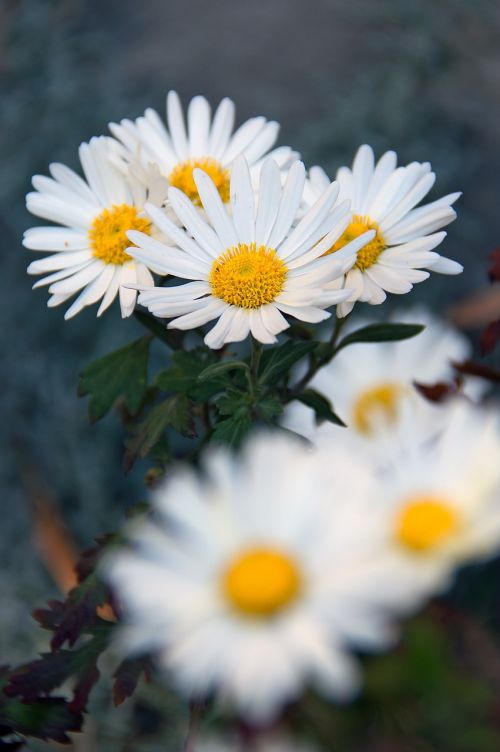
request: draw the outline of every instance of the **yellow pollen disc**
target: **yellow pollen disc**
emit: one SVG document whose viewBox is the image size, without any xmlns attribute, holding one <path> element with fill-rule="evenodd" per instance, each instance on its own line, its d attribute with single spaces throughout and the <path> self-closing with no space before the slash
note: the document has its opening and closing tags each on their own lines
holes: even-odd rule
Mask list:
<svg viewBox="0 0 500 752">
<path fill-rule="evenodd" d="M 360 215 L 354 215 L 340 239 L 323 255 L 327 255 L 341 249 L 350 242 L 369 230 L 375 230 L 376 234 L 374 238 L 358 252 L 355 266 L 363 272 L 377 261 L 380 255 L 387 245 L 378 225 L 375 221 L 371 221 L 369 217 Z"/>
<path fill-rule="evenodd" d="M 407 503 L 402 510 L 396 525 L 396 536 L 399 543 L 415 552 L 424 553 L 442 544 L 456 532 L 460 524 L 460 519 L 456 510 L 447 502 L 437 497 L 429 496 L 422 496 L 414 499 Z"/>
<path fill-rule="evenodd" d="M 397 418 L 399 403 L 403 391 L 403 387 L 396 383 L 387 382 L 379 384 L 361 393 L 354 403 L 353 412 L 353 421 L 357 430 L 365 434 L 371 434 L 380 422 L 382 422 L 387 425 L 394 423 Z"/>
<path fill-rule="evenodd" d="M 94 220 L 88 232 L 89 241 L 93 256 L 109 264 L 122 265 L 133 258 L 124 251 L 128 247 L 134 246 L 125 233 L 130 230 L 136 230 L 149 234 L 151 225 L 150 220 L 138 216 L 136 207 L 125 204 L 120 205 L 114 205 L 109 209 L 102 211 Z"/>
<path fill-rule="evenodd" d="M 209 277 L 209 282 L 212 289 L 212 294 L 230 304 L 246 309 L 256 309 L 271 302 L 279 295 L 283 288 L 287 272 L 287 268 L 274 249 L 263 246 L 258 247 L 255 243 L 248 245 L 243 243 L 231 248 L 222 254 L 213 262 Z"/>
<path fill-rule="evenodd" d="M 226 598 L 233 608 L 247 616 L 260 618 L 271 617 L 292 603 L 298 595 L 301 589 L 301 578 L 297 566 L 289 556 L 277 550 L 264 548 L 256 548 L 247 551 L 233 561 L 224 574 L 223 579 L 223 590 Z"/>
<path fill-rule="evenodd" d="M 216 187 L 224 203 L 228 203 L 230 196 L 230 174 L 228 169 L 224 169 L 219 162 L 209 157 L 193 158 L 176 165 L 173 169 L 168 178 L 171 185 L 183 191 L 195 205 L 201 206 L 201 202 L 193 175 L 193 169 L 199 168 L 209 175 Z"/>
</svg>

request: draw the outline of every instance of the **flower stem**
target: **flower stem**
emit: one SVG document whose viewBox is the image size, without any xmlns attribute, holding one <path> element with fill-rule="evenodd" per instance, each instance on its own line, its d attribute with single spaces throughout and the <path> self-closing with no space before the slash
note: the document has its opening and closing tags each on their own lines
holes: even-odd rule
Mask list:
<svg viewBox="0 0 500 752">
<path fill-rule="evenodd" d="M 322 345 L 323 351 L 319 357 L 313 353 L 311 356 L 309 366 L 305 374 L 288 394 L 287 402 L 291 401 L 308 385 L 311 380 L 321 368 L 329 363 L 335 356 L 340 335 L 348 316 L 341 318 L 336 318 L 329 342 Z"/>
<path fill-rule="evenodd" d="M 187 736 L 184 745 L 184 752 L 194 752 L 195 747 L 197 740 L 205 707 L 205 702 L 201 701 L 194 701 L 190 703 L 189 710 L 189 718 Z"/>
</svg>

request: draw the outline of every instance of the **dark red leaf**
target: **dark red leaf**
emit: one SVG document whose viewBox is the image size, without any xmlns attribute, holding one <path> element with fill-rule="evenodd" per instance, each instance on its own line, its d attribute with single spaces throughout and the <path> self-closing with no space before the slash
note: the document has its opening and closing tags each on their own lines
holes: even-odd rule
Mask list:
<svg viewBox="0 0 500 752">
<path fill-rule="evenodd" d="M 480 337 L 480 345 L 481 353 L 483 356 L 488 354 L 493 351 L 500 339 L 500 319 L 499 319 L 489 324 L 485 330 L 482 333 Z"/>
<path fill-rule="evenodd" d="M 490 255 L 489 260 L 490 262 L 488 274 L 491 282 L 500 281 L 500 248 L 496 248 Z"/>
<path fill-rule="evenodd" d="M 459 363 L 452 363 L 453 367 L 461 374 L 479 377 L 494 383 L 500 383 L 500 370 L 494 369 L 485 365 L 469 360 Z"/>
<path fill-rule="evenodd" d="M 428 400 L 435 403 L 440 403 L 460 392 L 461 388 L 461 382 L 458 378 L 455 382 L 438 382 L 434 384 L 425 384 L 414 382 L 414 386 L 421 395 Z"/>
<path fill-rule="evenodd" d="M 115 706 L 119 706 L 121 704 L 134 693 L 142 673 L 148 677 L 151 668 L 149 657 L 140 657 L 133 659 L 126 659 L 120 664 L 113 675 L 114 680 L 113 689 L 113 698 Z"/>
</svg>

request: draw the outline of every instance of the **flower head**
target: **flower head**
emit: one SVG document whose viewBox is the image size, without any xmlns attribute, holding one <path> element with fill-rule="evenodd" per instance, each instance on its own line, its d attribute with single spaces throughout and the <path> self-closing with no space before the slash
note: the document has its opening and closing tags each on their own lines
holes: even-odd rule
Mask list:
<svg viewBox="0 0 500 752">
<path fill-rule="evenodd" d="M 345 648 L 351 644 L 381 648 L 391 636 L 376 606 L 365 607 L 373 595 L 372 565 L 365 563 L 370 546 L 372 479 L 368 470 L 340 451 L 327 468 L 300 444 L 284 436 L 274 434 L 255 436 L 238 458 L 221 450 L 206 457 L 203 479 L 188 471 L 170 479 L 170 483 L 155 494 L 156 521 L 140 524 L 131 535 L 136 548 L 117 554 L 107 562 L 108 575 L 123 602 L 128 625 L 122 639 L 129 650 L 154 650 L 187 696 L 202 698 L 213 693 L 251 721 L 264 722 L 274 717 L 283 704 L 299 696 L 305 684 L 312 684 L 334 699 L 348 699 L 358 686 L 357 668 Z M 336 476 L 333 496 L 330 474 Z"/>
<path fill-rule="evenodd" d="M 287 147 L 279 147 L 270 152 L 278 136 L 279 124 L 261 117 L 251 118 L 233 132 L 235 115 L 234 103 L 228 98 L 224 98 L 219 105 L 212 120 L 209 102 L 202 96 L 196 96 L 190 101 L 187 111 L 187 131 L 179 97 L 175 91 L 170 91 L 167 96 L 167 130 L 157 112 L 151 108 L 134 121 L 124 120 L 119 124 L 110 124 L 111 131 L 123 145 L 122 160 L 126 163 L 138 158 L 144 165 L 151 163 L 156 164 L 172 186 L 182 190 L 198 207 L 202 203 L 193 173 L 198 167 L 210 176 L 223 202 L 228 203 L 230 196 L 230 167 L 239 156 L 245 157 L 252 172 L 258 172 L 264 156 L 272 156 L 280 166 L 285 166 L 299 155 Z"/>
<path fill-rule="evenodd" d="M 423 206 L 417 206 L 432 188 L 435 178 L 429 163 L 414 162 L 397 168 L 397 155 L 392 151 L 386 152 L 376 164 L 372 148 L 363 144 L 356 154 L 352 168 L 342 166 L 336 173 L 340 188 L 339 200 L 349 199 L 351 203 L 350 222 L 339 242 L 332 245 L 328 252 L 334 254 L 339 247 L 370 229 L 375 234 L 358 252 L 355 263 L 346 275 L 344 285 L 353 291 L 349 299 L 337 307 L 338 316 L 346 316 L 351 310 L 357 300 L 375 305 L 384 302 L 387 293 L 402 294 L 409 292 L 415 283 L 422 282 L 430 276 L 428 270 L 445 274 L 459 274 L 463 267 L 456 262 L 442 257 L 433 250 L 446 238 L 446 233 L 438 230 L 453 221 L 457 215 L 451 206 L 461 193 L 450 194 Z M 306 205 L 310 205 L 324 189 L 330 180 L 319 166 L 310 170 L 306 193 Z"/>
<path fill-rule="evenodd" d="M 405 341 L 395 342 L 356 344 L 340 351 L 331 363 L 321 369 L 311 381 L 311 387 L 330 400 L 339 416 L 348 426 L 347 430 L 328 422 L 317 425 L 311 409 L 295 401 L 285 411 L 284 425 L 318 444 L 328 443 L 339 433 L 353 442 L 361 445 L 383 458 L 387 456 L 386 441 L 393 441 L 395 436 L 401 437 L 407 426 L 403 421 L 409 407 L 418 417 L 421 431 L 426 430 L 432 435 L 439 431 L 447 417 L 447 412 L 442 405 L 429 402 L 420 392 L 418 385 L 431 386 L 440 382 L 451 383 L 455 374 L 451 363 L 463 361 L 469 356 L 471 348 L 467 338 L 442 320 L 432 316 L 424 309 L 417 308 L 394 313 L 393 319 L 398 322 L 424 324 L 425 328 L 420 334 Z M 477 398 L 482 390 L 478 384 L 466 382 L 463 388 L 468 397 Z M 358 328 L 360 321 L 355 321 L 353 327 Z"/>
<path fill-rule="evenodd" d="M 463 400 L 455 400 L 446 407 L 448 418 L 440 435 L 430 442 L 418 432 L 418 427 L 410 414 L 403 451 L 400 444 L 395 449 L 393 467 L 385 475 L 374 503 L 380 512 L 375 523 L 379 526 L 380 544 L 385 553 L 377 562 L 387 573 L 392 572 L 400 582 L 403 590 L 408 589 L 408 600 L 402 599 L 401 608 L 414 607 L 421 599 L 447 588 L 457 565 L 494 554 L 500 547 L 500 428 L 497 417 Z"/>
<path fill-rule="evenodd" d="M 124 176 L 111 162 L 110 158 L 118 145 L 112 138 L 99 137 L 80 145 L 79 154 L 86 180 L 62 164 L 50 164 L 51 178 L 38 175 L 32 179 L 35 191 L 27 195 L 27 207 L 29 212 L 62 226 L 35 227 L 26 231 L 23 241 L 24 246 L 32 250 L 56 253 L 29 264 L 28 273 L 36 275 L 50 273 L 35 284 L 35 288 L 48 284 L 51 295 L 48 302 L 49 307 L 60 305 L 79 292 L 78 296 L 66 312 L 65 318 L 70 319 L 85 307 L 101 300 L 97 315 L 101 315 L 111 304 L 119 292 L 122 316 L 129 316 L 135 307 L 136 291 L 122 286 L 128 284 L 153 285 L 153 279 L 146 265 L 133 259 L 126 251 L 130 243 L 125 233 L 134 228 L 150 236 L 158 233 L 143 212 L 145 200 L 159 204 L 166 195 L 166 183 L 153 168 Z"/>
<path fill-rule="evenodd" d="M 293 227 L 302 198 L 305 178 L 304 166 L 300 161 L 293 164 L 282 188 L 279 167 L 272 159 L 265 160 L 261 170 L 259 186 L 255 195 L 246 159 L 242 157 L 234 163 L 231 175 L 231 199 L 228 207 L 224 204 L 212 179 L 201 170 L 195 170 L 194 177 L 207 218 L 203 218 L 186 195 L 174 187 L 169 189 L 170 206 L 186 230 L 181 229 L 164 214 L 153 207 L 146 207 L 149 218 L 177 244 L 171 248 L 137 231 L 128 234 L 135 247 L 127 249 L 129 254 L 159 272 L 190 280 L 189 284 L 142 290 L 138 301 L 158 317 L 173 318 L 169 327 L 189 330 L 215 319 L 219 319 L 204 340 L 211 348 L 220 348 L 224 343 L 243 340 L 251 333 L 260 343 L 276 342 L 276 335 L 290 326 L 283 314 L 310 322 L 319 322 L 331 316 L 325 309 L 348 298 L 349 291 L 328 289 L 328 284 L 352 265 L 357 250 L 374 233 L 361 236 L 334 255 L 322 258 L 324 251 L 342 235 L 348 221 L 348 207 L 344 204 L 332 211 L 339 190 L 335 184 L 330 185 L 297 225 Z"/>
</svg>

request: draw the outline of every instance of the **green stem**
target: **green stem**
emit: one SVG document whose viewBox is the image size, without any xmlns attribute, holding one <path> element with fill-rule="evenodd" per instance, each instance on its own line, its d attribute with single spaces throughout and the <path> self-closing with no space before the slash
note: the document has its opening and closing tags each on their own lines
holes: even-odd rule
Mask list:
<svg viewBox="0 0 500 752">
<path fill-rule="evenodd" d="M 258 374 L 260 362 L 262 354 L 262 344 L 252 336 L 251 341 L 250 373 L 249 385 L 251 390 L 252 397 L 255 397 L 257 390 Z"/>
<path fill-rule="evenodd" d="M 337 346 L 340 335 L 348 316 L 341 318 L 336 318 L 331 336 L 328 342 L 323 345 L 323 353 L 319 357 L 312 353 L 310 360 L 309 367 L 304 375 L 289 393 L 286 401 L 290 402 L 305 388 L 320 369 L 332 361 L 337 351 Z"/>
<path fill-rule="evenodd" d="M 194 752 L 201 724 L 202 718 L 205 708 L 205 702 L 190 702 L 189 716 L 189 720 L 187 736 L 184 745 L 184 752 Z"/>
</svg>

